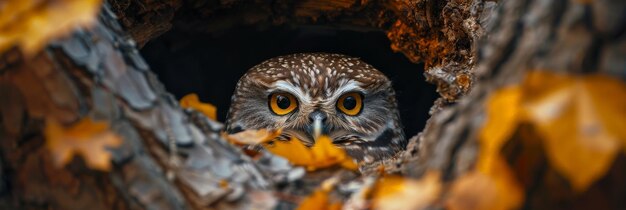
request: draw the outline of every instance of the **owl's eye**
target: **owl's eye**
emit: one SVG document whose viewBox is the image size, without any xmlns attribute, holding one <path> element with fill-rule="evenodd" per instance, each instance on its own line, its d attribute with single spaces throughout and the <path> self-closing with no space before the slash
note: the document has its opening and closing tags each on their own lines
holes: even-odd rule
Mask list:
<svg viewBox="0 0 626 210">
<path fill-rule="evenodd" d="M 298 105 L 296 100 L 294 96 L 290 94 L 286 93 L 274 93 L 270 95 L 269 104 L 270 108 L 275 114 L 280 115 L 285 115 L 291 112 L 296 109 Z"/>
<path fill-rule="evenodd" d="M 361 110 L 363 105 L 362 102 L 362 95 L 358 93 L 352 92 L 353 93 L 348 93 L 341 96 L 337 102 L 337 108 L 342 112 L 348 115 L 354 116 L 355 115 L 359 114 Z"/>
</svg>

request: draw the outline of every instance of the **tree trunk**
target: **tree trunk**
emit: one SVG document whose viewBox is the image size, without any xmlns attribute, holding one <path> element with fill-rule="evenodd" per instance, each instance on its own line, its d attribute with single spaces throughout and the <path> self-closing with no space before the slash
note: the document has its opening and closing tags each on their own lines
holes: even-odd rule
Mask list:
<svg viewBox="0 0 626 210">
<path fill-rule="evenodd" d="M 429 121 L 424 131 L 413 140 L 407 151 L 405 162 L 413 163 L 415 167 L 401 166 L 401 171 L 412 176 L 418 176 L 429 170 L 440 170 L 445 172 L 444 176 L 452 180 L 465 174 L 474 168 L 480 147 L 478 140 L 479 133 L 486 120 L 485 116 L 487 100 L 499 90 L 510 85 L 520 83 L 530 71 L 540 71 L 571 74 L 581 76 L 599 74 L 615 77 L 623 82 L 626 78 L 626 18 L 626 3 L 618 1 L 531 1 L 502 1 L 487 24 L 487 33 L 482 41 L 478 42 L 477 64 L 474 69 L 475 85 L 469 94 L 455 104 L 437 111 Z M 616 198 L 625 196 L 626 182 L 621 179 L 626 169 L 624 153 L 619 154 L 606 174 L 586 191 L 582 193 L 576 193 L 554 166 L 548 164 L 546 148 L 532 147 L 513 136 L 503 152 L 514 169 L 516 175 L 524 185 L 526 197 L 522 207 L 526 209 L 585 209 L 594 207 L 604 209 L 626 209 L 626 202 Z M 521 125 L 517 132 L 528 132 L 528 126 Z M 606 98 L 608 104 L 614 99 Z M 588 170 L 582 166 L 580 170 Z"/>
<path fill-rule="evenodd" d="M 337 177 L 343 183 L 357 183 L 358 188 L 366 188 L 368 176 L 375 176 L 383 165 L 387 173 L 397 173 L 407 177 L 419 178 L 428 171 L 440 171 L 445 183 L 451 183 L 475 169 L 480 147 L 477 137 L 485 121 L 485 105 L 491 95 L 506 86 L 521 82 L 529 70 L 536 70 L 583 75 L 599 73 L 626 80 L 626 3 L 619 1 L 503 1 L 497 3 L 480 1 L 394 1 L 387 3 L 372 1 L 253 1 L 172 1 L 115 0 L 106 3 L 93 27 L 78 29 L 70 36 L 50 42 L 44 50 L 32 56 L 25 56 L 17 47 L 0 54 L 0 133 L 2 148 L 0 152 L 0 208 L 5 209 L 244 209 L 295 208 L 302 199 L 313 191 L 328 177 Z M 361 165 L 361 174 L 335 168 L 310 173 L 266 152 L 253 160 L 221 136 L 222 125 L 191 109 L 182 109 L 174 98 L 166 91 L 138 52 L 136 41 L 140 46 L 170 29 L 173 23 L 196 30 L 214 32 L 240 24 L 312 24 L 340 25 L 361 30 L 384 30 L 392 43 L 391 47 L 407 56 L 412 62 L 425 62 L 427 79 L 436 85 L 442 97 L 432 109 L 432 116 L 423 132 L 411 139 L 408 149 L 396 158 L 379 163 Z M 615 209 L 626 208 L 621 198 L 626 196 L 626 181 L 622 180 L 626 165 L 624 154 L 620 153 L 606 175 L 584 192 L 578 194 L 546 159 L 545 148 L 531 148 L 519 141 L 511 140 L 502 151 L 523 185 L 525 197 L 521 209 L 585 208 L 592 205 Z M 112 166 L 109 170 L 95 170 L 86 158 L 75 158 L 60 167 L 53 158 L 54 152 L 49 149 L 45 130 L 54 121 L 68 128 L 87 118 L 109 123 L 110 129 L 123 140 L 122 145 L 110 149 Z M 348 200 L 356 190 L 335 192 L 341 201 Z M 430 208 L 448 208 L 444 203 L 433 203 Z M 522 168 L 516 161 L 534 159 Z"/>
<path fill-rule="evenodd" d="M 172 96 L 166 92 L 138 53 L 133 40 L 124 33 L 109 9 L 105 7 L 96 24 L 89 29 L 77 31 L 69 37 L 52 42 L 43 52 L 31 57 L 24 57 L 15 49 L 4 54 L 1 62 L 3 67 L 0 85 L 2 120 L 3 206 L 9 209 L 50 208 L 59 209 L 173 209 L 197 208 L 220 201 L 228 202 L 237 199 L 245 201 L 231 204 L 237 206 L 253 205 L 254 201 L 246 201 L 243 197 L 261 195 L 250 189 L 268 189 L 273 183 L 272 176 L 290 172 L 286 162 L 252 164 L 251 160 L 223 140 L 219 134 L 221 127 L 219 123 L 200 118 L 192 111 L 185 113 Z M 123 139 L 123 145 L 111 150 L 113 166 L 110 172 L 93 170 L 81 159 L 75 159 L 69 164 L 60 168 L 54 164 L 44 136 L 44 129 L 51 119 L 68 126 L 84 118 L 108 122 L 111 130 Z M 220 187 L 223 181 L 228 181 L 228 187 Z M 275 167 L 263 171 L 257 167 Z M 261 159 L 267 161 L 270 157 Z"/>
</svg>

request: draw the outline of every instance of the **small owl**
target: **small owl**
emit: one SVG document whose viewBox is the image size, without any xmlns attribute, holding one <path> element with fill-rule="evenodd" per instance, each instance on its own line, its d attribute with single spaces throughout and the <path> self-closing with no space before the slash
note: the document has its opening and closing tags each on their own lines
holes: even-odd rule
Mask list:
<svg viewBox="0 0 626 210">
<path fill-rule="evenodd" d="M 282 129 L 282 134 L 275 140 L 288 140 L 295 137 L 308 146 L 312 146 L 319 135 L 328 135 L 332 140 L 333 144 L 346 150 L 348 154 L 357 160 L 373 161 L 389 157 L 405 147 L 406 142 L 399 117 L 394 91 L 388 78 L 373 67 L 356 58 L 338 54 L 314 53 L 305 53 L 277 57 L 268 60 L 251 68 L 238 82 L 231 103 L 226 122 L 226 131 L 231 134 L 250 129 Z"/>
</svg>

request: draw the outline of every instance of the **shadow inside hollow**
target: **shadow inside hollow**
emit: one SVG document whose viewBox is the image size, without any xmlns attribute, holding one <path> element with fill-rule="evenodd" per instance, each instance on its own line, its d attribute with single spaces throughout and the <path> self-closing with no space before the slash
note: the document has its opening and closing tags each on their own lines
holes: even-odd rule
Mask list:
<svg viewBox="0 0 626 210">
<path fill-rule="evenodd" d="M 150 42 L 140 51 L 167 89 L 178 98 L 190 93 L 197 93 L 202 101 L 218 106 L 218 119 L 223 122 L 230 103 L 230 98 L 239 79 L 249 68 L 267 59 L 281 55 L 304 52 L 319 52 L 340 53 L 360 58 L 384 73 L 392 80 L 397 96 L 399 107 L 407 138 L 422 130 L 429 116 L 428 112 L 437 96 L 434 85 L 427 83 L 423 75 L 423 64 L 413 64 L 401 54 L 392 52 L 389 41 L 383 31 L 363 32 L 311 26 L 290 27 L 286 26 L 271 27 L 261 30 L 251 27 L 242 26 L 217 34 L 190 33 L 175 28 L 158 38 Z"/>
</svg>

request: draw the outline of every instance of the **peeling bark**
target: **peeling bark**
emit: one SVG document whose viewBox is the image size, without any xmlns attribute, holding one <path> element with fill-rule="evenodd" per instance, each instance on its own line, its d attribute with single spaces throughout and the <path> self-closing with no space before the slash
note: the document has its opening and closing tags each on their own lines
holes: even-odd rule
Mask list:
<svg viewBox="0 0 626 210">
<path fill-rule="evenodd" d="M 477 64 L 474 73 L 476 78 L 475 85 L 469 94 L 455 104 L 435 112 L 423 132 L 412 140 L 402 162 L 408 162 L 417 167 L 406 167 L 405 163 L 399 170 L 412 176 L 419 176 L 428 170 L 440 170 L 446 172 L 445 176 L 452 180 L 472 169 L 477 157 L 477 133 L 484 123 L 485 117 L 484 103 L 489 94 L 505 86 L 520 82 L 527 71 L 534 70 L 581 74 L 600 73 L 626 80 L 626 66 L 623 62 L 626 55 L 623 50 L 618 57 L 616 48 L 624 48 L 626 41 L 624 31 L 626 27 L 625 16 L 626 3 L 614 1 L 596 1 L 585 3 L 565 1 L 504 1 L 498 7 L 488 25 L 486 37 L 478 44 Z M 535 157 L 537 148 L 531 148 L 519 141 L 514 141 L 503 151 L 514 167 L 525 167 L 515 175 L 523 179 L 527 192 L 524 208 L 531 209 L 563 209 L 582 208 L 602 204 L 604 209 L 620 209 L 625 207 L 623 201 L 609 199 L 623 196 L 626 182 L 618 180 L 626 168 L 623 154 L 617 159 L 609 173 L 586 192 L 576 195 L 563 177 L 557 173 L 553 167 L 546 164 L 545 154 Z M 520 160 L 534 160 L 522 166 L 515 162 Z M 594 21 L 598 19 L 607 20 L 608 16 L 615 18 L 607 22 Z M 532 128 L 521 127 L 527 130 Z"/>
<path fill-rule="evenodd" d="M 275 184 L 297 178 L 297 170 L 294 178 L 292 169 L 287 162 L 267 155 L 254 162 L 220 137 L 221 124 L 209 120 L 190 110 L 183 111 L 172 96 L 166 92 L 138 53 L 133 40 L 123 32 L 110 10 L 106 6 L 94 27 L 75 32 L 72 36 L 52 42 L 44 51 L 32 57 L 24 57 L 16 50 L 4 54 L 1 60 L 0 95 L 4 96 L 1 101 L 2 149 L 4 194 L 0 204 L 11 209 L 40 208 L 69 209 L 173 209 L 199 208 L 216 205 L 238 208 L 254 205 L 271 205 L 271 198 L 259 204 L 250 197 L 267 196 L 267 190 Z M 51 162 L 50 153 L 44 146 L 43 129 L 46 119 L 53 118 L 64 124 L 69 125 L 84 117 L 110 122 L 113 131 L 123 138 L 124 144 L 116 149 L 112 149 L 114 168 L 109 172 L 95 171 L 86 166 L 82 159 L 76 159 L 64 167 L 58 168 Z"/>
<path fill-rule="evenodd" d="M 550 1 L 504 1 L 500 3 L 480 1 L 393 1 L 386 3 L 366 1 L 176 1 L 113 0 L 106 6 L 94 27 L 78 30 L 70 36 L 53 42 L 43 51 L 33 57 L 24 57 L 17 48 L 0 55 L 0 163 L 0 207 L 8 209 L 156 209 L 293 208 L 327 177 L 337 177 L 344 185 L 332 193 L 335 198 L 346 201 L 355 190 L 345 186 L 352 184 L 358 188 L 369 185 L 366 176 L 334 168 L 304 175 L 304 169 L 291 166 L 283 159 L 267 154 L 258 159 L 251 159 L 220 137 L 221 125 L 192 110 L 182 110 L 173 97 L 167 93 L 138 53 L 136 41 L 141 46 L 174 26 L 204 31 L 215 32 L 242 24 L 315 24 L 359 30 L 385 30 L 392 43 L 391 48 L 404 54 L 414 62 L 425 62 L 427 79 L 436 84 L 442 97 L 432 110 L 432 117 L 422 133 L 412 138 L 406 152 L 397 158 L 383 163 L 387 172 L 419 177 L 429 170 L 442 171 L 446 183 L 473 169 L 479 147 L 475 138 L 484 120 L 484 102 L 489 94 L 502 87 L 520 81 L 527 70 L 539 70 L 580 74 L 603 73 L 626 80 L 626 4 L 618 1 L 577 2 L 564 0 Z M 545 163 L 545 156 L 540 154 L 521 177 L 531 177 L 523 181 L 527 195 L 523 209 L 581 208 L 599 203 L 608 208 L 623 209 L 625 204 L 619 198 L 625 194 L 626 182 L 621 179 L 626 167 L 623 155 L 618 158 L 610 172 L 586 193 L 574 194 L 563 178 Z M 112 150 L 114 167 L 108 172 L 90 170 L 79 157 L 63 168 L 54 167 L 41 130 L 49 117 L 69 126 L 84 117 L 110 122 L 112 129 L 124 138 L 124 145 Z M 511 162 L 530 155 L 521 142 L 511 142 L 504 151 Z M 379 164 L 361 166 L 364 174 L 374 173 Z"/>
</svg>

